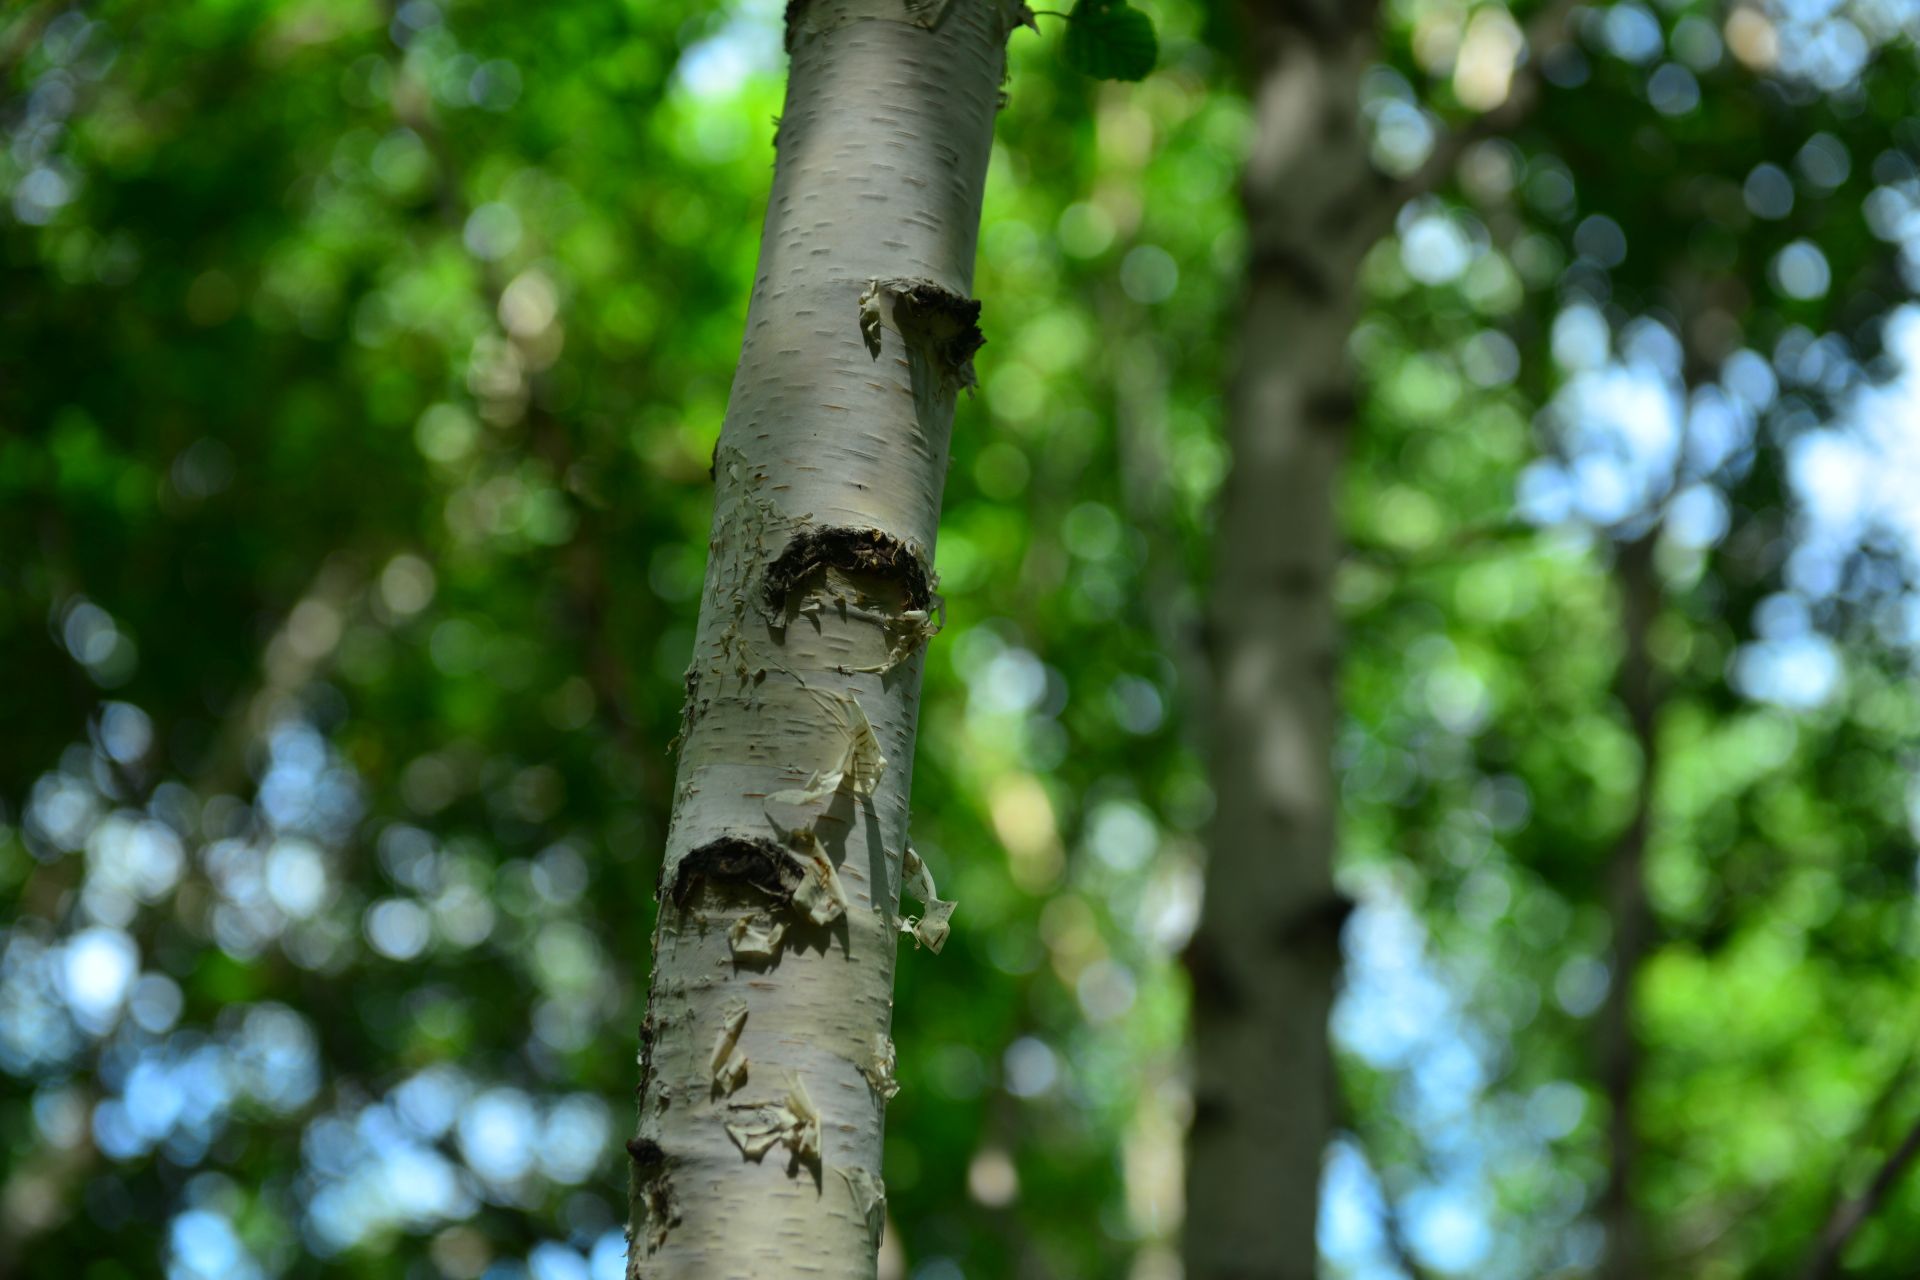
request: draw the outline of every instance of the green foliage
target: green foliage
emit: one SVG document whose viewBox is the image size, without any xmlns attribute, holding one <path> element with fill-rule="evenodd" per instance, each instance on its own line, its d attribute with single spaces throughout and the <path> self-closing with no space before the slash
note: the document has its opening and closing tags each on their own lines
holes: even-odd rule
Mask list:
<svg viewBox="0 0 1920 1280">
<path fill-rule="evenodd" d="M 1068 66 L 1097 79 L 1136 81 L 1144 79 L 1153 69 L 1158 57 L 1158 42 L 1151 17 L 1121 0 L 1078 0 L 1070 14 L 1062 48 Z"/>
<path fill-rule="evenodd" d="M 0 153 L 0 344 L 30 377 L 0 377 L 0 870 L 2 1182 L 47 1190 L 48 1217 L 7 1222 L 1 1253 L 26 1239 L 36 1273 L 152 1274 L 230 1229 L 266 1274 L 476 1276 L 573 1254 L 617 1261 L 636 1043 L 682 686 L 711 516 L 707 468 L 739 346 L 781 92 L 777 11 L 579 1 L 525 15 L 492 5 L 31 6 L 0 16 L 7 151 Z M 1155 290 L 1228 233 L 1237 105 L 1190 70 L 1125 108 L 1128 135 L 1100 144 L 1082 78 L 1039 42 L 1019 39 L 977 277 L 990 338 L 981 395 L 962 404 L 939 556 L 950 626 L 931 648 L 913 835 L 961 911 L 944 954 L 904 953 L 895 1026 L 903 1088 L 889 1119 L 889 1256 L 1006 1275 L 1038 1256 L 1062 1274 L 1118 1274 L 1171 1239 L 1164 1191 L 1131 1200 L 1120 1149 L 1176 1170 L 1179 1131 L 1168 1119 L 1184 996 L 1170 960 L 1206 804 L 1198 764 L 1176 729 L 1179 690 L 1139 584 L 1152 565 L 1164 609 L 1190 607 L 1198 523 L 1221 462 L 1203 406 L 1218 372 L 1180 369 L 1182 413 L 1121 448 L 1113 373 L 1175 377 L 1156 325 L 1201 348 L 1230 286 L 1195 273 L 1176 299 L 1136 302 L 1117 282 L 1130 253 L 1152 246 Z M 79 1027 L 63 995 L 66 955 L 92 955 L 110 980 L 126 940 L 144 985 L 96 1033 Z M 273 1090 L 233 1065 L 268 1049 L 292 1088 Z M 1131 213 L 1095 201 L 1097 184 L 1152 196 Z M 1171 489 L 1121 483 L 1144 465 L 1167 468 Z M 1171 167 L 1199 164 L 1213 179 L 1176 189 Z M 128 1127 L 129 1089 L 151 1129 Z"/>
</svg>

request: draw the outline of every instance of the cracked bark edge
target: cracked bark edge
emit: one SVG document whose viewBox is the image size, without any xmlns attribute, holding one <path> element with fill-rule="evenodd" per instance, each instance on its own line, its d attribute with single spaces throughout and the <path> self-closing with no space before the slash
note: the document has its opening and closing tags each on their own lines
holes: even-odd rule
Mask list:
<svg viewBox="0 0 1920 1280">
<path fill-rule="evenodd" d="M 982 306 L 978 300 L 967 298 L 929 280 L 905 278 L 870 281 L 859 302 L 859 328 L 870 355 L 877 360 L 881 354 L 884 328 L 894 328 L 912 351 L 916 349 L 934 364 L 944 380 L 956 388 L 968 388 L 977 384 L 971 358 L 986 342 L 977 324 Z"/>
<path fill-rule="evenodd" d="M 638 1027 L 638 1039 L 640 1048 L 637 1061 L 640 1071 L 640 1081 L 636 1088 L 636 1096 L 643 1095 L 652 1075 L 652 1057 L 655 1032 L 652 1016 L 650 1012 Z"/>
<path fill-rule="evenodd" d="M 717 838 L 689 852 L 677 864 L 669 896 L 676 907 L 683 909 L 695 890 L 703 884 L 751 887 L 781 907 L 790 904 L 803 879 L 800 867 L 781 845 L 763 838 L 728 835 Z"/>
<path fill-rule="evenodd" d="M 805 529 L 794 536 L 763 574 L 762 590 L 764 607 L 775 617 L 785 616 L 793 595 L 816 571 L 830 567 L 848 573 L 888 578 L 898 583 L 905 594 L 907 609 L 927 610 L 933 598 L 933 578 L 918 548 L 878 529 L 833 526 Z"/>
<path fill-rule="evenodd" d="M 785 38 L 789 53 L 799 38 L 821 35 L 857 21 L 874 20 L 899 22 L 929 30 L 935 29 L 947 18 L 954 0 L 789 0 L 784 12 Z M 1002 39 L 1018 26 L 1037 27 L 1032 10 L 1021 0 L 995 0 L 994 8 L 1002 23 Z"/>
<path fill-rule="evenodd" d="M 1309 961 L 1325 961 L 1330 954 L 1337 966 L 1340 938 L 1346 923 L 1356 908 L 1355 901 L 1344 894 L 1336 892 L 1317 898 L 1280 922 L 1274 933 L 1273 941 L 1279 950 Z"/>
<path fill-rule="evenodd" d="M 1193 1005 L 1232 1016 L 1244 1013 L 1247 1003 L 1245 991 L 1237 978 L 1221 960 L 1216 943 L 1209 937 L 1196 933 L 1179 956 L 1180 963 L 1187 973 Z"/>
<path fill-rule="evenodd" d="M 807 35 L 823 34 L 854 21 L 866 19 L 902 22 L 928 29 L 936 27 L 945 15 L 952 0 L 789 0 L 783 15 L 790 40 L 795 32 Z"/>
<path fill-rule="evenodd" d="M 1320 896 L 1291 915 L 1276 922 L 1269 933 L 1275 953 L 1290 963 L 1338 968 L 1340 939 L 1346 923 L 1355 909 L 1354 900 L 1338 892 Z M 1188 975 L 1193 1003 L 1227 1017 L 1243 1016 L 1249 1011 L 1248 976 L 1239 964 L 1229 962 L 1217 939 L 1197 933 L 1178 957 Z"/>
<path fill-rule="evenodd" d="M 695 723 L 703 706 L 699 699 L 700 679 L 699 665 L 697 661 L 687 668 L 683 676 L 683 682 L 685 694 L 680 716 L 679 728 L 667 746 L 667 754 L 671 755 L 677 752 L 690 736 Z"/>
<path fill-rule="evenodd" d="M 789 0 L 784 13 L 787 49 L 790 53 L 798 39 L 822 35 L 855 22 L 869 20 L 898 22 L 930 30 L 936 28 L 945 16 L 952 0 Z"/>
<path fill-rule="evenodd" d="M 672 1228 L 680 1222 L 681 1215 L 668 1172 L 668 1160 L 662 1148 L 650 1139 L 636 1136 L 625 1144 L 631 1160 L 631 1197 L 644 1211 L 646 1237 L 643 1242 L 629 1238 L 629 1251 L 644 1243 L 645 1253 L 650 1254 L 662 1246 Z"/>
</svg>

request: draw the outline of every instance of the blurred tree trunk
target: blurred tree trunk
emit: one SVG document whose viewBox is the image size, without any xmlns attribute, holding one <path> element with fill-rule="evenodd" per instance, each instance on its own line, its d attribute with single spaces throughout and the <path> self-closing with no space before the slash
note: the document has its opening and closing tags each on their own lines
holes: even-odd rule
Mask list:
<svg viewBox="0 0 1920 1280">
<path fill-rule="evenodd" d="M 1360 113 L 1360 81 L 1376 54 L 1376 0 L 1247 0 L 1242 8 L 1253 67 L 1255 136 L 1241 188 L 1250 252 L 1227 430 L 1233 463 L 1222 497 L 1208 632 L 1213 671 L 1212 771 L 1217 805 L 1201 920 L 1189 951 L 1196 1059 L 1195 1112 L 1188 1153 L 1187 1277 L 1313 1277 L 1320 1171 L 1338 1108 L 1327 1026 L 1339 964 L 1338 938 L 1349 905 L 1332 887 L 1338 801 L 1331 760 L 1336 717 L 1336 618 L 1331 586 L 1340 551 L 1335 494 L 1357 406 L 1346 345 L 1359 308 L 1361 263 L 1406 202 L 1441 185 L 1469 146 L 1522 120 L 1537 104 L 1539 54 L 1566 37 L 1573 0 L 1548 0 L 1534 11 L 1524 37 L 1532 56 L 1522 64 L 1502 102 L 1442 136 L 1418 170 L 1396 181 L 1373 170 Z"/>
<path fill-rule="evenodd" d="M 1371 170 L 1359 113 L 1359 80 L 1373 52 L 1375 11 L 1371 3 L 1276 3 L 1250 5 L 1256 135 L 1242 184 L 1250 255 L 1227 428 L 1234 462 L 1222 500 L 1209 627 L 1214 676 L 1211 748 L 1217 804 L 1202 917 L 1188 956 L 1193 983 L 1197 1097 L 1190 1141 L 1185 1253 L 1189 1280 L 1309 1278 L 1315 1275 L 1317 1196 L 1323 1154 L 1335 1124 L 1336 1097 L 1327 1032 L 1345 904 L 1331 884 L 1337 803 L 1330 763 L 1335 717 L 1335 614 L 1331 588 L 1339 552 L 1334 494 L 1355 405 L 1346 355 L 1362 259 L 1397 202 L 1393 188 Z"/>
<path fill-rule="evenodd" d="M 1633 1112 L 1641 1073 L 1642 1047 L 1632 1019 L 1632 1000 L 1638 974 L 1654 943 L 1655 923 L 1647 893 L 1645 865 L 1657 771 L 1657 723 L 1661 699 L 1655 664 L 1649 650 L 1650 631 L 1663 599 L 1654 558 L 1654 531 L 1617 546 L 1613 577 L 1620 600 L 1623 653 L 1614 683 L 1641 758 L 1633 812 L 1615 845 L 1609 865 L 1608 905 L 1613 936 L 1609 986 L 1599 1021 L 1598 1063 L 1603 1090 L 1609 1102 L 1607 1139 L 1608 1173 L 1599 1204 L 1599 1216 L 1607 1237 L 1602 1276 L 1609 1280 L 1642 1280 L 1649 1275 L 1646 1233 L 1634 1195 L 1640 1145 Z"/>
<path fill-rule="evenodd" d="M 652 984 L 642 1046 L 629 1259 L 631 1277 L 873 1276 L 884 1208 L 881 1174 L 883 1110 L 894 1089 L 889 1032 L 901 889 L 927 901 L 918 936 L 937 947 L 945 911 L 907 848 L 910 782 L 924 641 L 931 632 L 932 561 L 956 392 L 970 381 L 979 306 L 968 298 L 1007 33 L 1025 9 L 1011 0 L 796 0 L 787 9 L 790 76 L 746 337 L 714 463 L 715 512 L 662 876 Z"/>
</svg>

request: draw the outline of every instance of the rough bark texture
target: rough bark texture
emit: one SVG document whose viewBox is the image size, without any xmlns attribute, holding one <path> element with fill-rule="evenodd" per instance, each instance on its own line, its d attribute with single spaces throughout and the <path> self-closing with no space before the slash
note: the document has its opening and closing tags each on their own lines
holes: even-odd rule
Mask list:
<svg viewBox="0 0 1920 1280">
<path fill-rule="evenodd" d="M 715 459 L 716 506 L 663 873 L 652 987 L 641 1049 L 640 1116 L 633 1157 L 630 1277 L 872 1277 L 884 1209 L 881 1162 L 884 1105 L 894 1090 L 889 1033 L 922 647 L 931 630 L 932 558 L 956 392 L 970 381 L 978 305 L 967 300 L 1008 27 L 1025 10 L 1004 0 L 795 0 L 787 14 L 791 67 L 772 190 L 742 356 Z"/>
<path fill-rule="evenodd" d="M 1634 988 L 1641 967 L 1653 945 L 1655 922 L 1646 888 L 1645 865 L 1657 771 L 1657 722 L 1661 697 L 1648 637 L 1661 603 L 1661 591 L 1653 559 L 1654 534 L 1648 533 L 1618 547 L 1614 573 L 1620 598 L 1623 655 L 1615 683 L 1642 760 L 1634 810 L 1610 858 L 1608 897 L 1613 936 L 1610 985 L 1599 1022 L 1599 1062 L 1603 1087 L 1608 1099 L 1608 1177 L 1600 1198 L 1599 1215 L 1606 1232 L 1606 1251 L 1601 1273 L 1605 1280 L 1645 1280 L 1649 1258 L 1643 1221 L 1633 1195 L 1641 1148 L 1633 1113 L 1641 1075 L 1642 1049 L 1632 1018 Z"/>
<path fill-rule="evenodd" d="M 1196 1107 L 1190 1140 L 1185 1254 L 1189 1280 L 1307 1280 L 1315 1274 L 1317 1197 L 1322 1156 L 1335 1124 L 1335 1089 L 1326 1029 L 1337 968 L 1339 927 L 1347 908 L 1331 883 L 1337 804 L 1330 758 L 1335 719 L 1335 617 L 1330 584 L 1339 554 L 1334 490 L 1355 406 L 1346 353 L 1360 263 L 1391 210 L 1391 190 L 1369 170 L 1357 85 L 1372 52 L 1374 7 L 1371 3 L 1273 3 L 1250 5 L 1256 58 L 1256 134 L 1243 185 L 1251 256 L 1228 428 L 1234 463 L 1223 497 L 1209 631 L 1214 673 L 1212 752 L 1217 808 L 1202 917 L 1189 957 L 1194 999 Z"/>
</svg>

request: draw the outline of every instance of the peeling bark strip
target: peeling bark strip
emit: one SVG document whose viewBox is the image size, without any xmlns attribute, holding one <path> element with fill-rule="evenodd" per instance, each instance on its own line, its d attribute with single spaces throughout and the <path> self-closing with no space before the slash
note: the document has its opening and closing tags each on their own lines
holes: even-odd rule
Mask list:
<svg viewBox="0 0 1920 1280">
<path fill-rule="evenodd" d="M 778 129 L 776 167 L 740 363 L 714 459 L 715 511 L 664 865 L 633 1171 L 629 1280 L 806 1274 L 836 1280 L 873 1280 L 885 1196 L 880 1178 L 884 1109 L 894 1089 L 891 1010 L 923 643 L 938 626 L 932 562 L 955 400 L 981 341 L 970 283 L 1007 34 L 1027 11 L 1013 0 L 798 0 L 788 7 L 789 86 Z M 950 912 L 922 867 L 913 879 L 927 912 L 908 926 L 922 945 L 938 946 Z"/>
<path fill-rule="evenodd" d="M 1186 959 L 1194 986 L 1195 1118 L 1190 1134 L 1185 1252 L 1187 1280 L 1310 1280 L 1315 1274 L 1318 1192 L 1323 1156 L 1336 1124 L 1336 1088 L 1327 1034 L 1345 906 L 1331 884 L 1337 818 L 1333 774 L 1335 614 L 1331 585 L 1339 553 L 1334 495 L 1352 414 L 1346 355 L 1360 265 L 1384 210 L 1353 210 L 1353 193 L 1368 193 L 1374 205 L 1394 202 L 1370 170 L 1357 117 L 1360 77 L 1372 59 L 1374 3 L 1304 2 L 1248 6 L 1255 66 L 1255 134 L 1242 185 L 1251 252 L 1227 429 L 1234 461 L 1223 495 L 1209 623 L 1214 668 L 1211 757 L 1217 799 L 1202 917 Z"/>
</svg>

